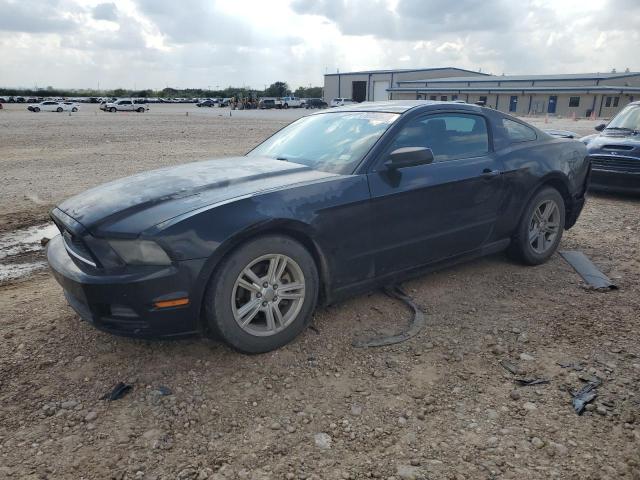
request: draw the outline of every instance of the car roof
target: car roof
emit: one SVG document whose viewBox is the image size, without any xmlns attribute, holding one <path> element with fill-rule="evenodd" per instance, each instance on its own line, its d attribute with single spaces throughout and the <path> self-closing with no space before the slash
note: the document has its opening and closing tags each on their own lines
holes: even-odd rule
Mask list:
<svg viewBox="0 0 640 480">
<path fill-rule="evenodd" d="M 343 112 L 347 111 L 362 112 L 375 112 L 396 113 L 401 114 L 415 108 L 426 107 L 424 108 L 444 106 L 451 108 L 476 112 L 480 112 L 483 107 L 471 104 L 441 101 L 421 100 L 392 100 L 390 101 L 364 102 L 344 106 L 331 109 L 331 112 Z"/>
</svg>

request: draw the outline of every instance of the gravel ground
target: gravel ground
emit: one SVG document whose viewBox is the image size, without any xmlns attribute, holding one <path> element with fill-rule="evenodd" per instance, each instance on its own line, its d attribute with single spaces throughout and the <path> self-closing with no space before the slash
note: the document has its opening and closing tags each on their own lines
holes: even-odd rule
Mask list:
<svg viewBox="0 0 640 480">
<path fill-rule="evenodd" d="M 528 269 L 496 255 L 409 281 L 403 286 L 426 311 L 427 329 L 406 343 L 375 349 L 354 349 L 352 339 L 397 332 L 405 327 L 410 313 L 398 302 L 376 292 L 317 311 L 312 327 L 291 345 L 270 354 L 244 357 L 211 340 L 198 339 L 172 342 L 147 342 L 115 337 L 94 330 L 71 311 L 52 277 L 44 271 L 0 288 L 0 478 L 33 479 L 405 479 L 640 479 L 640 338 L 638 322 L 640 307 L 640 201 L 635 198 L 591 195 L 579 223 L 564 236 L 562 248 L 583 250 L 621 287 L 616 291 L 591 291 L 557 254 L 545 265 Z M 302 112 L 236 112 L 228 119 L 228 111 L 195 112 L 184 106 L 153 106 L 149 114 L 30 114 L 10 109 L 0 111 L 3 186 L 0 201 L 5 230 L 43 218 L 48 206 L 91 185 L 148 168 L 242 152 Z M 604 379 L 595 401 L 581 417 L 573 413 L 569 389 L 578 389 L 594 375 Z M 99 399 L 121 380 L 134 386 L 126 396 L 113 402 Z M 593 122 L 554 121 L 550 126 L 588 132 Z M 516 386 L 514 377 L 545 378 L 551 383 L 525 387 Z M 518 366 L 518 376 L 506 371 L 499 362 L 506 359 Z"/>
</svg>

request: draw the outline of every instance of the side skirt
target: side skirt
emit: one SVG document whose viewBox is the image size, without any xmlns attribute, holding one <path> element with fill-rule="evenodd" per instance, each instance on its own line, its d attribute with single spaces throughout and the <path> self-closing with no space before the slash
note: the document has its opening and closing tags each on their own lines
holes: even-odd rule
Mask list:
<svg viewBox="0 0 640 480">
<path fill-rule="evenodd" d="M 409 268 L 402 271 L 389 274 L 369 280 L 352 284 L 334 291 L 327 287 L 327 294 L 323 305 L 330 305 L 356 295 L 366 293 L 381 287 L 401 282 L 430 273 L 435 271 L 440 270 L 481 257 L 497 253 L 506 249 L 512 241 L 508 238 L 485 245 L 475 250 L 424 265 Z"/>
</svg>

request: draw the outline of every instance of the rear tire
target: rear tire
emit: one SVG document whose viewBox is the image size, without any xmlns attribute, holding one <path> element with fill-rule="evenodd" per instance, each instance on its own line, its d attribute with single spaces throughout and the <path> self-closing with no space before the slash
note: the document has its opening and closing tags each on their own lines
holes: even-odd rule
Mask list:
<svg viewBox="0 0 640 480">
<path fill-rule="evenodd" d="M 223 262 L 213 275 L 205 293 L 203 311 L 207 322 L 213 334 L 237 350 L 251 354 L 267 352 L 288 344 L 308 326 L 317 302 L 319 284 L 317 268 L 313 258 L 303 245 L 289 237 L 277 235 L 269 235 L 251 240 L 232 252 Z"/>
<path fill-rule="evenodd" d="M 565 203 L 561 194 L 554 187 L 544 187 L 535 194 L 526 207 L 519 224 L 515 235 L 510 246 L 509 252 L 512 257 L 528 265 L 538 265 L 547 261 L 557 249 L 564 231 L 565 219 Z"/>
</svg>

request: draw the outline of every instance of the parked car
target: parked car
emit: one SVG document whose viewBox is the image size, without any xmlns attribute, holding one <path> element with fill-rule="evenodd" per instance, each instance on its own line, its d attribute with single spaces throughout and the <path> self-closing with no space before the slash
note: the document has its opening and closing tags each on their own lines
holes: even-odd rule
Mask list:
<svg viewBox="0 0 640 480">
<path fill-rule="evenodd" d="M 324 100 L 317 98 L 309 98 L 311 99 L 306 99 L 305 104 L 305 108 L 308 109 L 323 109 L 328 107 L 328 105 Z"/>
<path fill-rule="evenodd" d="M 132 99 L 121 99 L 111 103 L 107 103 L 103 109 L 109 112 L 126 111 L 134 111 L 142 113 L 148 110 L 148 106 L 146 104 L 134 102 Z"/>
<path fill-rule="evenodd" d="M 589 164 L 584 143 L 574 140 L 553 138 L 529 124 L 501 112 L 468 104 L 409 102 L 380 102 L 336 109 L 305 116 L 271 136 L 245 156 L 185 164 L 144 173 L 99 186 L 60 203 L 50 214 L 62 233 L 47 244 L 48 261 L 70 304 L 82 318 L 109 332 L 140 337 L 172 337 L 195 334 L 213 334 L 241 352 L 267 352 L 288 343 L 307 327 L 317 303 L 329 303 L 456 262 L 506 249 L 526 264 L 537 265 L 547 261 L 557 248 L 564 230 L 574 226 L 584 203 Z"/>
<path fill-rule="evenodd" d="M 304 106 L 304 101 L 297 97 L 290 96 L 286 96 L 281 98 L 281 107 L 285 109 L 292 108 L 299 108 Z"/>
<path fill-rule="evenodd" d="M 28 105 L 27 110 L 34 112 L 46 111 L 57 112 L 62 112 L 69 108 L 61 102 L 50 100 Z"/>
<path fill-rule="evenodd" d="M 276 108 L 276 100 L 272 98 L 264 98 L 259 100 L 258 104 L 258 108 L 261 109 L 271 109 Z"/>
<path fill-rule="evenodd" d="M 60 102 L 63 109 L 65 111 L 77 112 L 79 108 L 80 105 L 78 103 L 70 101 L 66 101 L 64 102 Z"/>
<path fill-rule="evenodd" d="M 590 187 L 595 190 L 605 190 L 632 193 L 640 193 L 640 102 L 632 102 L 621 111 L 607 124 L 598 125 L 596 129 L 599 133 L 587 136 L 581 139 L 587 147 L 592 169 Z"/>
<path fill-rule="evenodd" d="M 337 107 L 354 104 L 355 103 L 353 100 L 345 98 L 334 98 L 331 102 L 330 106 L 333 107 Z"/>
<path fill-rule="evenodd" d="M 217 104 L 217 102 L 212 100 L 206 100 L 196 103 L 196 106 L 199 107 L 215 107 Z"/>
</svg>

